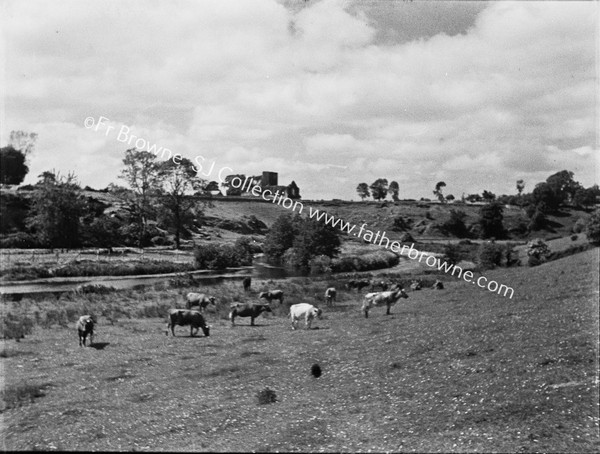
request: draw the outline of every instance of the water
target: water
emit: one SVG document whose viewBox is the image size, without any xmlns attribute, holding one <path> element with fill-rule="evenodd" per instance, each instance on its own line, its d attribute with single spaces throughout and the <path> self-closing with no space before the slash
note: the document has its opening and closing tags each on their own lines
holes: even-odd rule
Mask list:
<svg viewBox="0 0 600 454">
<path fill-rule="evenodd" d="M 38 293 L 49 293 L 73 291 L 80 285 L 91 284 L 97 284 L 122 289 L 132 288 L 141 285 L 152 285 L 167 282 L 174 277 L 181 276 L 182 272 L 166 274 L 141 276 L 105 276 L 39 279 L 32 281 L 21 281 L 0 284 L 0 294 L 8 295 Z M 199 281 L 204 285 L 215 285 L 227 280 L 240 280 L 247 276 L 251 276 L 257 279 L 282 279 L 290 277 L 305 276 L 309 273 L 269 264 L 263 256 L 259 256 L 254 259 L 253 266 L 222 272 L 204 271 L 192 272 L 194 279 Z"/>
</svg>

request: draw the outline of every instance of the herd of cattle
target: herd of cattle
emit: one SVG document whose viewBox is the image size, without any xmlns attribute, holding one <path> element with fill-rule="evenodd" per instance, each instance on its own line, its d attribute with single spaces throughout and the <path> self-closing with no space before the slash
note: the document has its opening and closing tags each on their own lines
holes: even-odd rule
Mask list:
<svg viewBox="0 0 600 454">
<path fill-rule="evenodd" d="M 191 292 L 186 295 L 186 309 L 171 308 L 168 314 L 166 335 L 169 331 L 175 336 L 174 326 L 190 326 L 190 336 L 194 337 L 201 328 L 205 336 L 209 336 L 211 326 L 207 324 L 203 314 L 208 305 L 216 306 L 216 298 L 205 294 Z M 350 280 L 345 287 L 350 290 L 355 289 L 359 292 L 366 287 L 370 287 L 371 292 L 365 294 L 361 309 L 367 319 L 369 310 L 374 307 L 383 306 L 387 307 L 386 314 L 390 316 L 390 309 L 400 298 L 409 298 L 401 284 L 389 284 L 383 281 Z M 259 299 L 265 299 L 266 303 L 247 303 L 235 302 L 230 304 L 229 318 L 235 327 L 235 317 L 250 317 L 250 323 L 253 327 L 255 319 L 263 312 L 272 312 L 270 304 L 275 299 L 282 305 L 284 298 L 283 290 L 271 290 L 259 293 Z M 322 317 L 322 309 L 307 303 L 299 303 L 290 306 L 289 316 L 291 320 L 292 329 L 296 329 L 300 320 L 304 320 L 306 329 L 310 329 L 313 319 Z M 85 346 L 86 339 L 89 334 L 91 346 L 93 341 L 94 319 L 89 314 L 80 317 L 76 325 L 78 333 L 80 346 Z M 337 290 L 333 287 L 325 289 L 324 297 L 326 305 L 331 306 L 336 300 Z M 244 291 L 249 291 L 251 286 L 251 277 L 245 277 L 242 282 Z M 421 281 L 412 281 L 411 290 L 420 290 L 422 286 Z M 443 289 L 442 281 L 436 281 L 431 288 L 438 289 Z"/>
</svg>

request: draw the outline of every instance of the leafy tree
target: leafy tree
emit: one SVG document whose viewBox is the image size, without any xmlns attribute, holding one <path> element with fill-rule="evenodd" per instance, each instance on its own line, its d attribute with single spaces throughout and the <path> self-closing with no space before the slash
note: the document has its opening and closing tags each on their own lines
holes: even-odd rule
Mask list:
<svg viewBox="0 0 600 454">
<path fill-rule="evenodd" d="M 396 181 L 392 181 L 389 185 L 389 192 L 391 193 L 393 201 L 397 202 L 399 199 L 398 194 L 399 196 L 399 185 Z"/>
<path fill-rule="evenodd" d="M 160 182 L 160 203 L 166 210 L 167 216 L 165 220 L 169 229 L 174 233 L 176 248 L 180 248 L 181 235 L 187 231 L 186 228 L 192 224 L 194 217 L 193 209 L 196 203 L 190 195 L 201 188 L 204 182 L 200 179 L 196 178 L 196 172 L 193 163 L 188 159 L 182 158 L 180 163 L 176 163 L 172 160 L 168 160 L 161 163 L 159 168 Z"/>
<path fill-rule="evenodd" d="M 581 188 L 581 185 L 573 179 L 574 173 L 565 169 L 550 176 L 546 180 L 546 182 L 556 196 L 559 201 L 559 204 L 568 201 L 572 201 L 577 190 Z"/>
<path fill-rule="evenodd" d="M 364 202 L 364 199 L 369 197 L 370 195 L 369 186 L 365 183 L 360 183 L 357 187 L 356 189 L 359 196 Z"/>
<path fill-rule="evenodd" d="M 470 194 L 464 199 L 471 203 L 478 202 L 482 201 L 482 197 L 478 194 Z"/>
<path fill-rule="evenodd" d="M 434 191 L 433 192 L 433 193 L 438 199 L 441 203 L 445 203 L 445 201 L 444 196 L 442 192 L 442 188 L 446 186 L 446 182 L 441 181 L 436 184 Z"/>
<path fill-rule="evenodd" d="M 35 145 L 38 135 L 35 133 L 30 133 L 23 131 L 16 131 L 12 130 L 10 134 L 9 142 L 9 146 L 11 146 L 15 149 L 22 152 L 26 156 L 31 153 L 34 149 Z"/>
<path fill-rule="evenodd" d="M 573 199 L 573 203 L 577 206 L 581 207 L 588 208 L 594 205 L 596 201 L 596 197 L 598 193 L 598 186 L 596 185 L 589 188 L 580 188 L 576 191 Z"/>
<path fill-rule="evenodd" d="M 503 223 L 503 208 L 501 204 L 497 202 L 492 202 L 481 207 L 479 221 L 481 228 L 481 234 L 483 238 L 502 238 L 505 233 Z"/>
<path fill-rule="evenodd" d="M 540 210 L 543 210 L 543 212 L 552 212 L 557 211 L 561 203 L 561 199 L 548 183 L 543 182 L 537 184 L 534 189 L 532 194 L 533 202 L 536 206 L 540 206 Z"/>
<path fill-rule="evenodd" d="M 450 217 L 443 225 L 443 229 L 449 233 L 454 235 L 460 238 L 468 237 L 468 230 L 465 224 L 464 220 L 466 217 L 466 213 L 461 210 L 456 210 L 452 209 L 450 212 Z"/>
<path fill-rule="evenodd" d="M 490 191 L 484 190 L 482 194 L 482 198 L 483 198 L 485 202 L 490 202 L 496 199 L 496 195 L 494 194 Z"/>
<path fill-rule="evenodd" d="M 444 247 L 443 252 L 443 256 L 442 261 L 447 263 L 450 265 L 454 265 L 458 263 L 462 260 L 462 254 L 459 246 L 455 244 L 447 243 Z"/>
<path fill-rule="evenodd" d="M 382 200 L 386 198 L 388 190 L 388 183 L 387 179 L 381 178 L 373 182 L 370 187 L 372 196 L 375 200 Z"/>
<path fill-rule="evenodd" d="M 293 243 L 293 262 L 294 266 L 304 268 L 308 267 L 312 258 L 318 256 L 335 257 L 339 252 L 341 243 L 338 233 L 336 229 L 320 221 L 312 219 L 307 219 L 302 221 L 302 226 Z"/>
<path fill-rule="evenodd" d="M 292 247 L 294 242 L 294 239 L 298 232 L 298 220 L 293 217 L 290 213 L 286 213 L 279 216 L 275 221 L 266 236 L 263 248 L 264 252 L 268 258 L 278 260 L 282 257 L 286 250 Z"/>
<path fill-rule="evenodd" d="M 133 149 L 126 150 L 123 162 L 125 167 L 122 171 L 120 177 L 126 181 L 132 190 L 132 193 L 120 193 L 124 196 L 123 200 L 127 206 L 133 221 L 137 225 L 138 237 L 138 245 L 140 248 L 147 244 L 147 230 L 148 220 L 153 211 L 151 201 L 151 197 L 157 194 L 158 189 L 161 182 L 161 165 L 156 160 L 156 155 L 147 151 Z"/>
<path fill-rule="evenodd" d="M 229 196 L 240 196 L 242 193 L 241 186 L 238 182 L 239 187 L 235 188 L 232 184 L 232 179 L 239 178 L 243 183 L 247 176 L 243 174 L 234 174 L 226 176 L 224 181 L 221 185 L 226 188 L 226 194 Z"/>
<path fill-rule="evenodd" d="M 588 220 L 586 227 L 586 235 L 589 242 L 595 245 L 600 245 L 600 210 L 596 210 Z"/>
<path fill-rule="evenodd" d="M 28 219 L 28 225 L 36 235 L 40 243 L 52 248 L 72 248 L 80 245 L 80 217 L 83 213 L 85 204 L 80 187 L 76 181 L 74 174 L 69 174 L 66 178 L 51 172 L 45 172 L 40 178 L 32 197 L 30 217 Z"/>
<path fill-rule="evenodd" d="M 450 202 L 454 200 L 455 200 L 455 196 L 453 194 L 449 194 L 445 196 L 446 201 Z"/>
<path fill-rule="evenodd" d="M 518 193 L 519 196 L 521 196 L 522 192 L 523 191 L 525 187 L 525 183 L 524 180 L 520 179 L 516 181 L 516 186 Z"/>
<path fill-rule="evenodd" d="M 9 145 L 9 146 L 0 149 L 0 183 L 4 185 L 17 185 L 21 183 L 29 171 L 28 167 L 26 164 L 25 153 L 22 152 Z"/>
</svg>

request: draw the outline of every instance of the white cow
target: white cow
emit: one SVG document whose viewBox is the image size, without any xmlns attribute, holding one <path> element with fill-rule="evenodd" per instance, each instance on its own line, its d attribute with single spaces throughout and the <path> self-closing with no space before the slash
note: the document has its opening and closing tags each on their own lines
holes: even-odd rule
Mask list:
<svg viewBox="0 0 600 454">
<path fill-rule="evenodd" d="M 364 298 L 363 304 L 361 309 L 364 313 L 366 318 L 368 318 L 368 312 L 371 307 L 387 305 L 386 315 L 390 315 L 390 310 L 391 306 L 395 304 L 399 298 L 408 298 L 408 296 L 402 288 L 398 288 L 397 290 L 393 291 L 377 292 L 371 293 L 367 293 Z"/>
<path fill-rule="evenodd" d="M 305 329 L 310 329 L 312 321 L 316 317 L 321 318 L 322 310 L 310 304 L 306 303 L 298 303 L 300 304 L 295 304 L 290 307 L 290 314 L 292 325 L 292 329 L 295 330 L 297 326 L 298 321 L 303 317 L 305 321 Z"/>
</svg>

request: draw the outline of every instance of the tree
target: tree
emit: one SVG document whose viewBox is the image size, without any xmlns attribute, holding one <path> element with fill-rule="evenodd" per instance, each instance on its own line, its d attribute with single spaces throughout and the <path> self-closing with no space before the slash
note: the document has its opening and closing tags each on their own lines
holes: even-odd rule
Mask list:
<svg viewBox="0 0 600 454">
<path fill-rule="evenodd" d="M 25 157 L 33 151 L 38 135 L 35 133 L 30 133 L 23 131 L 16 131 L 12 130 L 10 134 L 9 142 L 9 146 L 12 146 L 16 150 L 21 151 Z"/>
<path fill-rule="evenodd" d="M 503 223 L 503 208 L 501 204 L 497 202 L 492 202 L 481 207 L 479 221 L 481 228 L 481 232 L 482 238 L 502 238 L 505 234 Z"/>
<path fill-rule="evenodd" d="M 372 183 L 370 187 L 372 196 L 375 200 L 383 200 L 387 196 L 388 188 L 388 183 L 387 179 L 381 178 Z"/>
<path fill-rule="evenodd" d="M 188 159 L 182 158 L 179 163 L 169 160 L 162 162 L 159 169 L 160 179 L 160 202 L 168 214 L 166 218 L 168 228 L 174 233 L 176 249 L 180 248 L 181 235 L 187 231 L 186 227 L 192 224 L 194 217 L 193 209 L 196 203 L 191 196 L 192 193 L 199 190 L 203 184 L 203 180 L 196 178 L 196 172 L 193 163 Z"/>
<path fill-rule="evenodd" d="M 434 191 L 433 192 L 433 193 L 438 199 L 441 203 L 445 203 L 445 201 L 444 196 L 442 192 L 442 188 L 446 186 L 446 182 L 441 181 L 436 184 Z"/>
<path fill-rule="evenodd" d="M 464 199 L 467 200 L 467 201 L 472 203 L 476 202 L 480 202 L 482 199 L 481 195 L 477 194 L 470 194 Z"/>
<path fill-rule="evenodd" d="M 574 204 L 579 207 L 588 208 L 594 205 L 596 201 L 596 197 L 598 193 L 598 186 L 596 185 L 589 188 L 579 188 L 575 193 L 573 200 Z"/>
<path fill-rule="evenodd" d="M 40 179 L 32 196 L 31 209 L 28 224 L 41 243 L 52 248 L 72 248 L 80 245 L 80 218 L 84 211 L 85 201 L 81 194 L 81 189 L 76 181 L 74 174 L 69 174 L 66 178 L 52 172 L 46 172 L 40 175 Z"/>
<path fill-rule="evenodd" d="M 518 193 L 519 196 L 521 196 L 522 192 L 523 191 L 525 187 L 525 183 L 524 180 L 520 179 L 516 181 L 516 186 Z"/>
<path fill-rule="evenodd" d="M 399 192 L 399 185 L 396 181 L 392 181 L 389 185 L 389 192 L 391 193 L 393 201 L 395 202 L 399 201 L 399 196 L 398 198 Z"/>
<path fill-rule="evenodd" d="M 307 219 L 302 221 L 302 226 L 295 238 L 293 242 L 293 262 L 294 266 L 302 268 L 307 268 L 312 258 L 318 256 L 327 256 L 332 258 L 339 253 L 341 242 L 337 230 L 329 225 L 314 219 Z"/>
<path fill-rule="evenodd" d="M 359 196 L 364 202 L 364 199 L 369 197 L 370 195 L 369 186 L 365 183 L 360 183 L 357 187 L 356 189 Z"/>
<path fill-rule="evenodd" d="M 0 149 L 0 183 L 4 185 L 17 185 L 22 182 L 29 171 L 29 169 L 26 163 L 26 158 L 25 153 L 22 152 L 9 145 L 9 146 Z"/>
<path fill-rule="evenodd" d="M 490 191 L 484 190 L 482 194 L 482 198 L 487 202 L 490 202 L 496 199 L 496 195 L 494 194 Z"/>
<path fill-rule="evenodd" d="M 445 196 L 445 200 L 448 202 L 452 202 L 451 201 L 455 200 L 455 196 L 453 194 L 449 194 Z"/>
<path fill-rule="evenodd" d="M 554 193 L 560 204 L 566 202 L 566 201 L 571 202 L 577 190 L 582 187 L 580 184 L 573 179 L 574 173 L 566 170 L 563 170 L 548 177 L 546 182 Z"/>
<path fill-rule="evenodd" d="M 548 212 L 552 212 L 557 211 L 561 203 L 561 199 L 553 189 L 551 185 L 545 182 L 537 184 L 534 189 L 532 193 L 533 201 L 534 205 L 539 206 L 544 213 Z"/>
<path fill-rule="evenodd" d="M 266 236 L 263 248 L 265 255 L 270 259 L 279 260 L 287 250 L 293 246 L 294 239 L 298 232 L 298 220 L 294 218 L 290 213 L 286 213 L 279 216 L 275 221 Z"/>
<path fill-rule="evenodd" d="M 450 212 L 450 216 L 448 220 L 443 223 L 443 229 L 449 233 L 458 237 L 463 238 L 468 236 L 468 230 L 465 224 L 464 220 L 466 217 L 466 213 L 461 210 L 456 210 L 452 209 Z"/>
<path fill-rule="evenodd" d="M 126 150 L 123 162 L 125 166 L 119 177 L 125 180 L 133 191 L 124 198 L 134 222 L 137 226 L 138 234 L 138 246 L 141 248 L 148 243 L 147 232 L 147 224 L 149 216 L 152 212 L 151 197 L 157 193 L 160 183 L 160 164 L 156 160 L 156 155 L 147 151 L 134 149 Z"/>
</svg>

